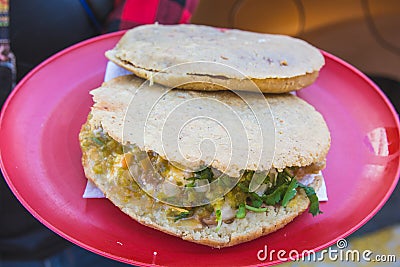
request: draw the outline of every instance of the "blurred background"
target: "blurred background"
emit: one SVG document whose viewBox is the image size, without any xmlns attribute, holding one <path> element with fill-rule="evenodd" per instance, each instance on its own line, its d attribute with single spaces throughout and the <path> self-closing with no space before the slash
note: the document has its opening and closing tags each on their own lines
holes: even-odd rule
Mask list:
<svg viewBox="0 0 400 267">
<path fill-rule="evenodd" d="M 301 0 L 205 0 L 194 1 L 174 0 L 158 1 L 168 7 L 183 7 L 178 19 L 171 18 L 167 23 L 181 23 L 183 10 L 189 11 L 185 18 L 188 22 L 230 28 L 235 28 L 259 32 L 286 34 L 301 38 L 320 48 L 337 56 L 357 67 L 375 81 L 390 99 L 398 112 L 400 108 L 400 0 L 341 0 L 333 1 Z M 9 0 L 9 14 L 10 18 L 9 33 L 11 49 L 16 57 L 16 82 L 26 75 L 29 71 L 51 55 L 75 43 L 103 33 L 131 27 L 152 21 L 137 21 L 130 23 L 121 23 L 121 10 L 127 7 L 127 2 L 138 10 L 145 9 L 146 5 L 154 0 L 59 0 L 55 1 L 37 0 Z M 0 266 L 85 266 L 89 265 L 108 266 L 120 266 L 125 265 L 104 258 L 82 249 L 56 235 L 36 221 L 18 202 L 8 188 L 3 179 L 0 179 Z M 398 185 L 389 201 L 375 217 L 347 239 L 353 248 L 370 249 L 377 253 L 395 254 L 400 261 L 400 190 Z M 0 74 L 0 106 L 9 92 L 8 80 Z M 320 266 L 347 266 L 343 263 L 324 262 L 313 265 Z M 378 266 L 400 266 L 396 264 L 381 264 Z M 289 263 L 285 266 L 301 266 L 295 263 Z M 347 265 L 354 266 L 354 262 Z"/>
</svg>

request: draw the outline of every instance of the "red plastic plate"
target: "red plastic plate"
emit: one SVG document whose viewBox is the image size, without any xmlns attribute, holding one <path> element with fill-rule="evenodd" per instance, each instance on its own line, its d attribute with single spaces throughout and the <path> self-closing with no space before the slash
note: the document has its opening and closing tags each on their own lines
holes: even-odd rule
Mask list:
<svg viewBox="0 0 400 267">
<path fill-rule="evenodd" d="M 1 167 L 8 184 L 21 203 L 42 223 L 63 237 L 84 248 L 104 256 L 124 262 L 139 265 L 153 264 L 182 266 L 193 265 L 235 266 L 240 265 L 273 264 L 280 261 L 276 258 L 260 262 L 256 253 L 267 245 L 269 250 L 319 250 L 350 234 L 370 219 L 383 205 L 396 185 L 399 172 L 399 123 L 397 115 L 391 105 L 378 88 L 359 71 L 335 57 L 325 53 L 326 64 L 315 84 L 301 91 L 299 95 L 323 114 L 331 131 L 332 143 L 327 160 L 327 167 L 324 172 L 330 200 L 320 206 L 324 213 L 314 218 L 308 213 L 303 214 L 286 227 L 265 237 L 230 248 L 216 249 L 190 243 L 138 224 L 105 199 L 83 199 L 82 195 L 86 182 L 80 160 L 81 154 L 78 141 L 78 133 L 88 114 L 92 101 L 88 92 L 101 84 L 107 61 L 103 53 L 114 46 L 121 36 L 121 32 L 102 36 L 80 43 L 57 54 L 36 68 L 21 81 L 4 106 L 1 114 L 0 137 Z"/>
</svg>

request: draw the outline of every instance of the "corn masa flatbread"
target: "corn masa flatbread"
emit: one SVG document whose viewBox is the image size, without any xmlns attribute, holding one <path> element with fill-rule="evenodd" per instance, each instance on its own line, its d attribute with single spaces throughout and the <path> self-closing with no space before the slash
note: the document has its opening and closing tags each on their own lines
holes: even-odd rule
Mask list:
<svg viewBox="0 0 400 267">
<path fill-rule="evenodd" d="M 319 50 L 306 42 L 289 36 L 256 33 L 232 29 L 220 29 L 212 27 L 199 25 L 161 25 L 156 24 L 137 27 L 126 32 L 119 42 L 113 49 L 106 52 L 107 58 L 122 67 L 145 79 L 152 79 L 154 82 L 169 86 L 192 90 L 212 91 L 217 90 L 247 90 L 256 84 L 263 93 L 282 93 L 300 89 L 312 84 L 318 76 L 319 71 L 324 64 L 324 59 Z M 177 66 L 194 62 L 210 62 L 215 64 L 193 64 Z"/>
<path fill-rule="evenodd" d="M 145 193 L 135 182 L 134 178 L 124 166 L 127 162 L 126 155 L 121 148 L 124 112 L 132 96 L 143 82 L 140 78 L 131 75 L 117 78 L 106 83 L 91 92 L 95 102 L 87 122 L 82 128 L 79 136 L 83 154 L 82 161 L 86 177 L 92 181 L 105 195 L 111 201 L 125 213 L 140 223 L 153 228 L 189 241 L 218 248 L 231 246 L 252 240 L 275 231 L 283 227 L 306 210 L 310 203 L 303 189 L 298 189 L 296 194 L 285 207 L 277 205 L 265 205 L 265 212 L 257 212 L 247 211 L 246 216 L 240 219 L 235 218 L 236 202 L 242 195 L 237 196 L 235 189 L 218 202 L 218 209 L 222 211 L 222 222 L 218 229 L 215 223 L 215 211 L 206 210 L 215 204 L 204 207 L 196 207 L 189 217 L 180 218 L 183 209 L 171 206 L 155 200 Z M 276 153 L 272 165 L 276 172 L 281 169 L 294 168 L 297 173 L 316 172 L 324 167 L 326 155 L 330 145 L 330 136 L 329 131 L 321 115 L 311 106 L 297 97 L 289 94 L 281 95 L 265 95 L 271 109 L 275 122 Z M 208 93 L 180 90 L 169 91 L 170 100 L 164 104 L 176 105 L 175 98 L 179 98 L 183 101 L 196 97 L 200 97 Z M 166 162 L 162 157 L 162 151 L 157 151 L 157 143 L 149 143 L 138 148 L 147 153 L 157 153 L 156 160 Z M 233 92 L 214 92 L 222 100 L 234 104 L 241 103 Z M 133 144 L 139 140 L 127 138 L 126 143 Z M 168 165 L 169 174 L 175 169 Z M 205 210 L 207 216 L 202 217 Z M 133 128 L 128 130 L 133 131 L 138 130 Z"/>
</svg>

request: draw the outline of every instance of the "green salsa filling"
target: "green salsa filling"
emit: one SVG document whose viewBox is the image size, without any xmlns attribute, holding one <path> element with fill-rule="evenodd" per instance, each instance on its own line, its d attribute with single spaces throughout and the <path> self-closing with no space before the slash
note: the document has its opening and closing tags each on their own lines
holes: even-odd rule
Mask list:
<svg viewBox="0 0 400 267">
<path fill-rule="evenodd" d="M 229 193 L 225 194 L 224 198 L 212 203 L 197 207 L 180 209 L 172 206 L 166 210 L 168 217 L 175 222 L 189 218 L 202 218 L 215 217 L 215 224 L 219 230 L 222 222 L 221 203 L 228 203 L 232 209 L 236 211 L 235 218 L 240 219 L 245 218 L 247 212 L 267 212 L 267 206 L 273 206 L 277 205 L 286 206 L 295 196 L 298 190 L 304 190 L 311 203 L 309 211 L 315 216 L 320 213 L 318 199 L 312 187 L 305 186 L 297 182 L 295 175 L 299 168 L 293 167 L 291 168 L 286 168 L 282 171 L 274 170 L 265 176 L 262 184 L 263 190 L 260 192 L 250 192 L 249 189 L 250 182 L 255 172 L 247 170 L 243 171 L 239 181 Z M 143 157 L 143 152 L 137 155 L 124 153 L 124 147 L 118 142 L 113 139 L 100 128 L 93 130 L 86 124 L 81 136 L 81 146 L 86 152 L 92 150 L 94 156 L 96 154 L 95 162 L 92 167 L 93 172 L 97 174 L 105 174 L 111 169 L 115 169 L 116 164 L 120 164 L 117 171 L 117 183 L 123 187 L 128 188 L 135 197 L 145 194 L 133 178 L 130 173 L 127 166 L 133 162 L 131 158 L 138 157 Z M 195 201 L 193 192 L 194 188 L 199 181 L 204 180 L 210 183 L 216 180 L 220 186 L 215 190 L 224 189 L 229 182 L 231 178 L 223 175 L 218 179 L 214 174 L 212 168 L 208 167 L 196 172 L 192 176 L 176 183 L 178 186 L 182 186 L 186 188 L 187 192 L 185 196 L 189 201 Z M 153 164 L 159 164 L 155 167 L 160 171 L 164 171 L 166 167 L 163 165 L 166 161 L 154 152 L 149 152 L 148 155 Z"/>
</svg>

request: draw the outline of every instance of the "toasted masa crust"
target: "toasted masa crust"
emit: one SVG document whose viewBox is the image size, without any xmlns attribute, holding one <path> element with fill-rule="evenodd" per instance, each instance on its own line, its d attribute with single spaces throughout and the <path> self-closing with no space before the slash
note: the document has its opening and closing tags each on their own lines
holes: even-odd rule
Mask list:
<svg viewBox="0 0 400 267">
<path fill-rule="evenodd" d="M 277 207 L 269 206 L 267 213 L 258 213 L 248 212 L 244 219 L 235 219 L 232 223 L 228 224 L 223 223 L 218 232 L 214 227 L 203 226 L 194 228 L 189 225 L 183 225 L 168 218 L 165 210 L 168 206 L 160 202 L 156 202 L 145 193 L 140 196 L 133 194 L 129 189 L 121 187 L 116 181 L 119 178 L 111 172 L 100 174 L 96 174 L 92 169 L 95 162 L 93 153 L 91 153 L 90 149 L 83 149 L 82 163 L 86 177 L 94 183 L 105 195 L 111 202 L 136 221 L 142 224 L 168 234 L 176 236 L 185 240 L 217 248 L 227 247 L 235 245 L 255 239 L 273 232 L 283 227 L 307 209 L 309 201 L 303 190 L 299 191 L 286 207 Z"/>
<path fill-rule="evenodd" d="M 324 58 L 318 49 L 302 40 L 282 35 L 264 34 L 232 29 L 223 30 L 212 27 L 200 25 L 144 25 L 127 31 L 118 43 L 113 49 L 106 52 L 106 57 L 118 65 L 131 71 L 138 76 L 146 79 L 151 78 L 157 83 L 182 89 L 211 91 L 218 90 L 249 90 L 251 83 L 255 83 L 263 93 L 282 93 L 300 89 L 313 83 L 317 77 L 320 69 L 324 64 Z"/>
<path fill-rule="evenodd" d="M 119 59 L 116 55 L 115 51 L 111 50 L 106 52 L 106 57 L 113 62 L 123 68 L 130 71 L 137 76 L 144 79 L 152 79 L 156 82 L 166 86 L 182 89 L 190 90 L 207 91 L 234 90 L 247 91 L 251 88 L 256 86 L 262 93 L 286 93 L 304 88 L 312 84 L 317 78 L 319 74 L 319 71 L 315 71 L 301 75 L 291 77 L 279 78 L 280 77 L 260 79 L 254 78 L 242 79 L 202 75 L 195 75 L 191 74 L 179 75 L 168 73 L 164 73 L 135 66 L 127 61 Z"/>
</svg>

